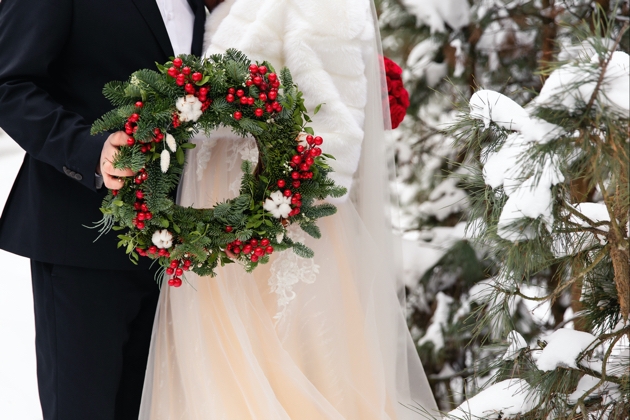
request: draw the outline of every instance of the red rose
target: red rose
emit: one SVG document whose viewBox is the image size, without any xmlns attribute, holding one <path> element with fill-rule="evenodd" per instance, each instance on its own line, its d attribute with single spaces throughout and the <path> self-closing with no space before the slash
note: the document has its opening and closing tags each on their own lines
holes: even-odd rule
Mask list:
<svg viewBox="0 0 630 420">
<path fill-rule="evenodd" d="M 398 98 L 402 93 L 404 89 L 402 82 L 399 78 L 398 80 L 392 80 L 390 84 L 389 85 L 389 93 Z"/>
<path fill-rule="evenodd" d="M 400 79 L 402 74 L 402 70 L 401 67 L 387 57 L 383 57 L 385 66 L 385 71 L 388 78 L 395 79 Z"/>
<path fill-rule="evenodd" d="M 406 108 L 400 105 L 396 104 L 390 108 L 391 121 L 392 127 L 393 129 L 398 127 L 405 117 L 406 113 Z"/>
<path fill-rule="evenodd" d="M 398 98 L 398 100 L 403 107 L 407 108 L 410 106 L 409 95 L 408 91 L 405 89 L 403 87 L 400 95 Z"/>
</svg>

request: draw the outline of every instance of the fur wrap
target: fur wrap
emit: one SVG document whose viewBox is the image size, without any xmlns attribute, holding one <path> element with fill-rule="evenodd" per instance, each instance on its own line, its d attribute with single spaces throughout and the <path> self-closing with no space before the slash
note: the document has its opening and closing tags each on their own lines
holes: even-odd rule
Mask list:
<svg viewBox="0 0 630 420">
<path fill-rule="evenodd" d="M 365 76 L 365 58 L 375 53 L 375 33 L 370 0 L 227 0 L 216 8 L 207 20 L 204 47 L 206 55 L 225 52 L 228 48 L 235 48 L 257 61 L 268 60 L 278 70 L 286 65 L 291 71 L 295 82 L 304 93 L 305 103 L 314 121 L 311 125 L 317 134 L 324 138 L 323 151 L 335 156 L 336 160 L 330 162 L 335 171 L 331 176 L 338 184 L 350 189 L 353 175 L 358 167 L 360 157 L 367 98 L 367 80 Z M 312 111 L 319 104 L 324 104 L 315 117 Z"/>
</svg>

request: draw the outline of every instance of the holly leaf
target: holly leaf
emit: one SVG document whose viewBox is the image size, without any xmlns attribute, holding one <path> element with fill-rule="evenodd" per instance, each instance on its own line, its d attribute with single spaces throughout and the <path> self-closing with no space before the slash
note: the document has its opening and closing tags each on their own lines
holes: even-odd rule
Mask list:
<svg viewBox="0 0 630 420">
<path fill-rule="evenodd" d="M 176 158 L 179 165 L 183 165 L 185 161 L 185 157 L 184 152 L 182 147 L 178 147 L 176 153 Z"/>
</svg>

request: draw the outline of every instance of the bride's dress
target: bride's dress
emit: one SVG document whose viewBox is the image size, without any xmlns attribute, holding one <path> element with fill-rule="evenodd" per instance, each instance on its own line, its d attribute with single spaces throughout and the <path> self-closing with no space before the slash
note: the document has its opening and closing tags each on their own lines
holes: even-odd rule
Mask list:
<svg viewBox="0 0 630 420">
<path fill-rule="evenodd" d="M 382 112 L 368 106 L 361 161 L 354 175 L 353 199 L 337 203 L 339 213 L 319 220 L 323 239 L 314 239 L 297 229 L 289 228 L 291 238 L 301 240 L 315 252 L 314 259 L 303 259 L 288 251 L 273 255 L 269 264 L 260 266 L 250 275 L 238 263 L 219 267 L 215 278 L 202 278 L 192 273 L 186 275 L 187 282 L 180 288 L 163 287 L 157 313 L 140 417 L 144 420 L 198 420 L 297 419 L 374 420 L 423 418 L 405 405 L 430 411 L 435 409 L 435 403 L 409 334 L 397 294 L 396 280 L 392 268 L 391 244 L 384 230 L 376 226 L 383 213 L 372 205 L 383 201 L 383 197 L 370 197 L 371 192 L 384 190 L 385 178 L 373 165 L 384 157 L 376 139 L 367 147 L 367 136 L 383 133 Z M 179 203 L 185 206 L 210 207 L 223 200 L 238 195 L 241 160 L 257 160 L 254 140 L 236 137 L 225 130 L 219 130 L 206 139 L 197 139 L 198 147 L 190 151 L 180 190 Z M 257 0 L 248 5 L 246 0 L 228 1 L 218 11 L 225 22 L 243 6 L 253 20 L 265 5 L 290 4 L 290 0 Z M 379 105 L 380 92 L 373 92 L 375 102 Z M 245 45 L 232 45 L 250 54 Z M 352 0 L 356 3 L 370 3 L 363 0 Z"/>
</svg>

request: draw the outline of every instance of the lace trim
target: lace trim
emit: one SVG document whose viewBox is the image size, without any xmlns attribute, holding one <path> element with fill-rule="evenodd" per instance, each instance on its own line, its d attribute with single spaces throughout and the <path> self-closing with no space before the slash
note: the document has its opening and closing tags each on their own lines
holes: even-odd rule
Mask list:
<svg viewBox="0 0 630 420">
<path fill-rule="evenodd" d="M 271 273 L 268 283 L 272 293 L 276 293 L 278 301 L 278 311 L 274 317 L 276 325 L 283 319 L 286 314 L 290 303 L 295 299 L 296 294 L 293 290 L 294 285 L 301 281 L 307 284 L 311 284 L 315 282 L 319 273 L 319 265 L 315 262 L 314 258 L 302 258 L 291 251 L 287 251 L 280 254 L 272 264 L 270 269 Z M 286 231 L 294 241 L 303 243 L 305 238 L 305 234 L 299 226 L 290 226 Z"/>
</svg>

